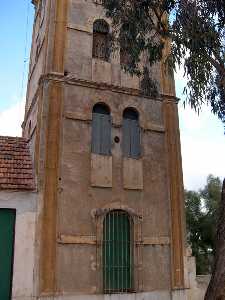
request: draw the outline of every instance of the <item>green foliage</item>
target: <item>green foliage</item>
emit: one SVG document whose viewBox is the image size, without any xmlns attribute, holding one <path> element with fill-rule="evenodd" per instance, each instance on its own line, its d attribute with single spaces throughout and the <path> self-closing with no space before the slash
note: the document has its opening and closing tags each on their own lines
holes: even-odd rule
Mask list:
<svg viewBox="0 0 225 300">
<path fill-rule="evenodd" d="M 142 79 L 140 83 L 142 93 L 145 95 L 153 97 L 157 97 L 158 95 L 157 83 L 152 79 L 151 79 L 148 68 L 146 66 L 143 70 L 143 75 Z"/>
<path fill-rule="evenodd" d="M 104 6 L 106 10 L 106 15 L 112 19 L 113 29 L 113 44 L 118 46 L 124 51 L 128 52 L 130 57 L 129 64 L 124 67 L 125 71 L 142 76 L 144 71 L 141 67 L 140 61 L 143 54 L 147 57 L 150 66 L 156 62 L 161 60 L 166 39 L 169 38 L 172 43 L 172 47 L 171 52 L 165 60 L 171 64 L 175 70 L 176 65 L 184 67 L 184 72 L 188 79 L 187 86 L 184 91 L 186 95 L 186 100 L 195 110 L 199 111 L 203 103 L 210 104 L 213 112 L 225 123 L 225 0 L 155 0 L 104 0 Z"/>
<path fill-rule="evenodd" d="M 188 235 L 188 240 L 191 245 L 193 254 L 196 258 L 197 274 L 206 274 L 211 272 L 211 268 L 215 247 L 216 230 L 217 220 L 217 213 L 220 201 L 222 184 L 219 178 L 212 175 L 207 176 L 207 182 L 205 187 L 197 192 L 193 191 L 185 191 L 185 196 L 186 216 Z"/>
</svg>

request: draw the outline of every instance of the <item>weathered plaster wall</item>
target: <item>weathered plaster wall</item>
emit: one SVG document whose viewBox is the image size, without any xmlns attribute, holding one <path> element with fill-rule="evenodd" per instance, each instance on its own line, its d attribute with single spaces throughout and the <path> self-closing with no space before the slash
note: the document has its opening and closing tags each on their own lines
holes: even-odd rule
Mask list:
<svg viewBox="0 0 225 300">
<path fill-rule="evenodd" d="M 125 73 L 121 70 L 119 53 L 114 51 L 111 55 L 109 62 L 101 61 L 97 59 L 92 59 L 93 22 L 97 19 L 105 19 L 110 25 L 111 20 L 106 18 L 102 5 L 96 5 L 93 0 L 84 1 L 82 0 L 73 0 L 69 4 L 68 11 L 67 38 L 65 64 L 65 69 L 69 74 L 69 76 L 74 76 L 78 78 L 98 82 L 106 83 L 129 88 L 138 89 L 140 81 L 136 76 L 133 77 Z M 151 71 L 153 78 L 159 82 L 160 76 L 159 65 L 157 66 L 151 67 Z"/>
<path fill-rule="evenodd" d="M 28 192 L 14 192 L 0 191 L 0 208 L 7 208 L 16 209 L 15 241 L 14 250 L 13 280 L 12 295 L 12 300 L 31 300 L 34 295 L 34 259 L 35 255 L 34 251 L 35 243 L 36 210 L 36 193 Z"/>
<path fill-rule="evenodd" d="M 36 136 L 37 128 L 38 110 L 38 98 L 33 105 L 30 108 L 29 114 L 27 119 L 25 123 L 24 124 L 23 132 L 23 136 L 29 140 L 29 147 L 33 162 L 34 160 L 35 150 Z"/>
<path fill-rule="evenodd" d="M 122 73 L 118 61 L 118 56 L 112 57 L 110 62 L 100 62 L 92 58 L 92 26 L 95 19 L 104 17 L 101 6 L 93 4 L 93 0 L 53 0 L 46 1 L 51 4 L 50 17 L 47 29 L 47 53 L 41 64 L 45 65 L 45 69 L 40 69 L 30 84 L 31 92 L 28 97 L 31 102 L 41 72 L 52 73 L 42 78 L 40 85 L 39 116 L 35 150 L 38 179 L 38 187 L 41 192 L 39 222 L 40 250 L 38 258 L 39 279 L 37 291 L 49 295 L 56 299 L 66 299 L 66 295 L 74 300 L 77 294 L 102 294 L 101 265 L 101 245 L 96 243 L 101 239 L 102 229 L 93 212 L 103 208 L 119 208 L 131 210 L 139 217 L 136 229 L 135 251 L 141 255 L 135 262 L 135 287 L 137 291 L 146 291 L 146 294 L 115 296 L 110 298 L 120 297 L 130 299 L 137 297 L 141 299 L 169 299 L 171 287 L 183 288 L 182 239 L 181 192 L 182 188 L 181 169 L 179 151 L 179 133 L 176 107 L 173 89 L 162 89 L 172 97 L 164 99 L 168 105 L 164 107 L 162 101 L 137 96 L 139 83 L 137 78 L 132 78 Z M 109 105 L 112 117 L 112 173 L 110 187 L 93 186 L 91 182 L 92 178 L 91 159 L 91 114 L 93 105 L 100 101 Z M 124 183 L 124 164 L 121 148 L 122 132 L 121 127 L 123 110 L 130 105 L 139 111 L 142 131 L 142 155 L 140 159 L 142 167 L 143 181 L 136 190 L 130 190 Z M 173 293 L 174 299 L 184 299 L 185 291 Z M 160 67 L 154 69 L 155 76 L 159 79 Z M 120 143 L 114 144 L 114 136 L 120 137 Z M 173 259 L 171 268 L 171 242 L 173 246 Z M 174 233 L 171 240 L 171 223 Z M 171 222 L 171 210 L 175 221 Z M 104 295 L 97 297 L 108 299 Z M 139 167 L 132 166 L 135 171 Z M 90 296 L 82 296 L 86 299 Z"/>
<path fill-rule="evenodd" d="M 44 71 L 46 55 L 47 35 L 48 8 L 50 4 L 50 0 L 42 1 L 42 5 L 38 5 L 35 11 L 32 41 L 32 45 L 30 57 L 29 72 L 27 89 L 27 93 L 26 112 L 27 113 L 37 91 L 39 78 Z"/>
<path fill-rule="evenodd" d="M 154 291 L 152 292 L 146 293 L 126 294 L 105 295 L 78 295 L 68 296 L 70 295 L 58 296 L 54 297 L 54 300 L 167 300 L 172 299 L 169 291 Z M 42 297 L 37 300 L 52 300 L 52 298 L 44 297 Z M 185 300 L 185 298 L 179 298 L 179 300 Z"/>
<path fill-rule="evenodd" d="M 95 88 L 78 86 L 74 85 L 65 85 L 64 94 L 64 103 L 62 125 L 62 138 L 60 162 L 60 174 L 58 210 L 58 232 L 65 235 L 80 236 L 96 236 L 96 224 L 91 214 L 93 210 L 113 205 L 117 208 L 121 205 L 127 206 L 143 217 L 142 226 L 142 236 L 151 239 L 159 239 L 163 237 L 169 240 L 170 232 L 169 228 L 170 216 L 165 141 L 165 137 L 162 116 L 162 102 L 154 100 Z M 58 247 L 57 254 L 57 290 L 61 293 L 101 293 L 101 265 L 98 265 L 96 254 L 96 245 L 65 244 L 61 243 Z M 98 101 L 106 103 L 110 107 L 112 120 L 112 188 L 91 187 L 91 128 L 92 108 Z M 143 189 L 127 189 L 123 181 L 123 158 L 121 146 L 122 140 L 122 120 L 123 110 L 129 106 L 134 107 L 139 111 L 140 123 L 142 128 L 141 135 L 142 154 L 140 160 L 143 166 Z M 170 245 L 158 242 L 154 245 L 145 245 L 141 251 L 142 259 L 139 259 L 136 269 L 137 290 L 149 291 L 154 290 L 170 290 Z M 115 135 L 120 138 L 120 143 L 116 144 L 114 140 Z M 79 280 L 74 279 L 79 275 Z"/>
</svg>

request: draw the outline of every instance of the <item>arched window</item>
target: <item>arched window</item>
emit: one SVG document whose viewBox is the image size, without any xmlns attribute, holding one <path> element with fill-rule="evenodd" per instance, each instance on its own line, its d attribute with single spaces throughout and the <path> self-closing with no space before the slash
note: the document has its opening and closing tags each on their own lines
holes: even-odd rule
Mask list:
<svg viewBox="0 0 225 300">
<path fill-rule="evenodd" d="M 138 158 L 140 157 L 141 152 L 140 137 L 139 116 L 137 111 L 132 108 L 127 108 L 124 110 L 123 117 L 123 154 L 125 157 Z"/>
<path fill-rule="evenodd" d="M 93 56 L 94 58 L 98 58 L 102 60 L 108 61 L 109 59 L 110 50 L 109 47 L 109 27 L 108 23 L 104 20 L 102 19 L 98 19 L 100 20 L 96 20 L 93 25 Z"/>
<path fill-rule="evenodd" d="M 92 118 L 92 153 L 100 154 L 105 155 L 110 155 L 111 153 L 111 118 L 109 108 L 104 104 L 96 104 L 93 109 Z"/>
<path fill-rule="evenodd" d="M 127 64 L 131 63 L 131 57 L 128 50 L 129 50 L 130 46 L 128 43 L 127 37 L 126 34 L 128 32 L 127 25 L 125 24 L 123 24 L 120 30 L 119 38 L 120 40 L 120 44 L 123 45 L 123 49 L 121 46 L 120 51 L 120 64 L 123 65 L 129 65 Z"/>
<path fill-rule="evenodd" d="M 125 65 L 124 66 L 129 64 L 130 60 L 129 58 L 130 58 L 127 50 L 123 49 L 120 49 L 120 64 L 121 66 Z"/>
<path fill-rule="evenodd" d="M 119 210 L 113 210 L 107 214 L 104 220 L 103 227 L 103 253 L 102 257 L 103 261 L 103 284 L 105 293 L 123 293 L 130 292 L 134 291 L 133 282 L 133 222 L 129 215 L 125 211 Z"/>
</svg>

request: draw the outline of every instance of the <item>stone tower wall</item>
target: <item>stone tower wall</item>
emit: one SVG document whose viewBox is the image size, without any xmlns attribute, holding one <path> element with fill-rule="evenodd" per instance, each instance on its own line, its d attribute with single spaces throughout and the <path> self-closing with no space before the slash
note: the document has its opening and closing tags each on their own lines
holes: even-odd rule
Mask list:
<svg viewBox="0 0 225 300">
<path fill-rule="evenodd" d="M 141 96 L 139 92 L 139 79 L 130 77 L 121 70 L 118 55 L 112 56 L 109 63 L 92 58 L 92 30 L 94 20 L 105 17 L 102 7 L 91 0 L 44 0 L 35 2 L 36 12 L 24 127 L 24 136 L 30 138 L 38 181 L 39 197 L 36 257 L 36 294 L 44 298 L 53 296 L 58 299 L 75 299 L 80 295 L 101 295 L 102 291 L 101 243 L 102 237 L 102 221 L 106 212 L 112 209 L 124 209 L 133 215 L 135 228 L 134 253 L 135 265 L 134 272 L 136 297 L 148 297 L 142 299 L 172 299 L 185 299 L 183 254 L 184 240 L 182 175 L 177 111 L 173 80 L 161 65 L 155 66 L 152 71 L 153 77 L 157 79 L 162 93 L 157 99 Z M 92 107 L 99 102 L 104 102 L 110 108 L 112 119 L 112 156 L 106 156 L 91 154 L 91 135 Z M 123 110 L 128 107 L 133 107 L 139 112 L 141 132 L 141 159 L 127 159 L 123 157 L 121 147 Z M 34 53 L 37 53 L 39 36 L 41 40 L 38 58 L 34 59 Z M 119 137 L 120 142 L 115 144 L 114 137 Z"/>
</svg>

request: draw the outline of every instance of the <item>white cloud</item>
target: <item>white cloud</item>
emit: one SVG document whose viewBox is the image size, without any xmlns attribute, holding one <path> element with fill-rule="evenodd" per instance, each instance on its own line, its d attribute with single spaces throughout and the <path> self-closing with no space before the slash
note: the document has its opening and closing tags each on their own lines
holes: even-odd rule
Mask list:
<svg viewBox="0 0 225 300">
<path fill-rule="evenodd" d="M 206 183 L 206 179 L 209 174 L 212 174 L 221 178 L 225 177 L 225 138 L 223 125 L 221 121 L 219 121 L 217 117 L 213 115 L 209 107 L 203 105 L 202 110 L 199 115 L 187 105 L 185 109 L 182 104 L 184 99 L 183 90 L 187 82 L 187 78 L 185 77 L 183 68 L 182 67 L 175 72 L 176 90 L 177 94 L 181 99 L 179 106 L 179 113 L 182 155 L 184 182 L 184 188 L 196 190 L 203 187 Z"/>
<path fill-rule="evenodd" d="M 23 121 L 24 113 L 24 109 L 25 101 L 23 100 L 18 102 L 12 106 L 2 111 L 0 111 L 0 135 L 9 136 L 21 136 L 22 132 L 22 130 L 21 126 Z"/>
<path fill-rule="evenodd" d="M 225 150 L 225 143 L 216 143 L 213 139 L 212 141 L 194 137 L 186 136 L 181 134 L 182 156 L 183 163 L 184 183 L 186 188 L 196 190 L 204 186 L 206 182 L 206 178 L 208 174 L 212 174 L 218 176 L 222 179 L 225 175 L 225 160 L 224 156 Z"/>
<path fill-rule="evenodd" d="M 182 157 L 183 164 L 184 184 L 187 189 L 192 189 L 196 190 L 205 186 L 207 175 L 212 174 L 221 178 L 225 177 L 225 140 L 223 124 L 211 113 L 209 107 L 204 107 L 199 116 L 189 108 L 184 109 L 180 104 L 179 111 L 181 139 Z"/>
</svg>

